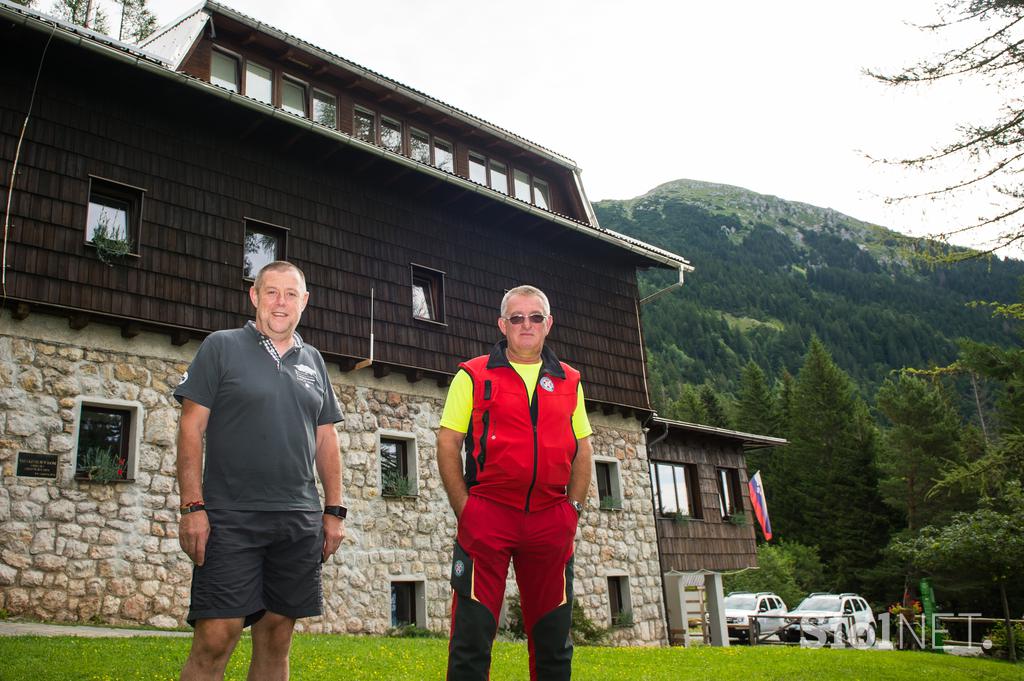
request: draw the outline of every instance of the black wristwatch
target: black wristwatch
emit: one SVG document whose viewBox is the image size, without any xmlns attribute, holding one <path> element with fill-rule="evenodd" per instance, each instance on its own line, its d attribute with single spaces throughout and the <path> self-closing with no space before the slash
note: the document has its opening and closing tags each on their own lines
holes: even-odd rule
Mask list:
<svg viewBox="0 0 1024 681">
<path fill-rule="evenodd" d="M 323 513 L 328 515 L 332 515 L 342 519 L 346 519 L 348 510 L 346 507 L 339 505 L 329 505 L 324 507 Z"/>
</svg>

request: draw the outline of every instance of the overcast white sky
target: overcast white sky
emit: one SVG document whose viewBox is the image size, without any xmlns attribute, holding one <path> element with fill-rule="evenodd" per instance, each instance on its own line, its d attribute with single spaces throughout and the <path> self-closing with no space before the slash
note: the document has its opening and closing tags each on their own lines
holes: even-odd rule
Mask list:
<svg viewBox="0 0 1024 681">
<path fill-rule="evenodd" d="M 368 3 L 315 0 L 228 0 L 228 6 L 559 152 L 578 162 L 590 200 L 632 198 L 670 180 L 685 178 L 725 183 L 825 207 L 916 235 L 940 230 L 981 213 L 986 196 L 973 205 L 953 205 L 947 201 L 898 207 L 886 205 L 883 197 L 927 186 L 932 180 L 870 162 L 864 154 L 883 157 L 922 153 L 951 138 L 956 124 L 993 110 L 996 93 L 955 84 L 919 91 L 888 88 L 861 74 L 864 67 L 894 70 L 944 46 L 907 23 L 933 22 L 938 0 L 864 0 L 839 3 L 805 0 L 711 2 L 687 0 L 519 0 L 511 4 L 478 0 L 378 0 Z M 149 0 L 162 25 L 196 5 L 194 0 Z"/>
</svg>

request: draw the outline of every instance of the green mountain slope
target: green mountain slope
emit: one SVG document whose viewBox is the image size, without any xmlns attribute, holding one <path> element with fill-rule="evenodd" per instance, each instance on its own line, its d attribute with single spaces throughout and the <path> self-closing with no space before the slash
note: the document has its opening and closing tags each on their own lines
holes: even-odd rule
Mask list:
<svg viewBox="0 0 1024 681">
<path fill-rule="evenodd" d="M 976 300 L 1017 301 L 1024 263 L 1012 260 L 977 261 L 949 267 L 931 267 L 906 257 L 906 239 L 894 232 L 826 209 L 724 185 L 682 179 L 662 185 L 630 201 L 601 201 L 594 205 L 601 225 L 683 255 L 697 267 L 682 288 L 643 307 L 645 340 L 650 351 L 653 397 L 663 412 L 668 400 L 677 399 L 682 384 L 712 383 L 719 391 L 735 392 L 742 366 L 751 358 L 772 375 L 796 371 L 813 335 L 820 337 L 867 397 L 892 369 L 946 364 L 955 358 L 957 338 L 966 338 L 1006 345 L 1017 342 L 1016 325 L 992 318 L 987 310 L 967 305 Z M 668 285 L 673 279 L 663 271 L 641 275 L 643 295 Z"/>
</svg>

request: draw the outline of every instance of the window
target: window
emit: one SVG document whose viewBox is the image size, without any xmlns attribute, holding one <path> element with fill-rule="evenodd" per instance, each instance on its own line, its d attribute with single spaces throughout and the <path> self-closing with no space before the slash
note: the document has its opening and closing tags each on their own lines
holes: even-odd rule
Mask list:
<svg viewBox="0 0 1024 681">
<path fill-rule="evenodd" d="M 489 179 L 491 188 L 504 194 L 508 194 L 508 175 L 507 166 L 503 163 L 492 159 L 489 163 L 489 170 L 490 174 Z"/>
<path fill-rule="evenodd" d="M 215 49 L 212 51 L 211 66 L 211 84 L 221 87 L 235 93 L 240 92 L 239 83 L 239 60 L 235 57 Z"/>
<path fill-rule="evenodd" d="M 628 576 L 611 576 L 607 578 L 610 610 L 610 618 L 612 626 L 631 626 L 633 622 L 632 610 L 629 589 Z"/>
<path fill-rule="evenodd" d="M 473 181 L 485 185 L 487 184 L 487 162 L 485 158 L 470 151 L 469 156 L 469 178 Z"/>
<path fill-rule="evenodd" d="M 133 480 L 135 476 L 139 426 L 141 419 L 141 407 L 138 403 L 113 400 L 93 400 L 82 398 L 79 408 L 75 470 L 75 479 L 104 483 Z"/>
<path fill-rule="evenodd" d="M 285 256 L 285 243 L 286 231 L 282 228 L 252 220 L 246 220 L 245 229 L 243 264 L 243 278 L 248 279 L 254 279 L 262 267 L 276 260 L 283 260 Z"/>
<path fill-rule="evenodd" d="M 650 467 L 651 478 L 656 498 L 656 506 L 659 512 L 663 516 L 675 517 L 679 516 L 700 517 L 700 511 L 695 484 L 696 480 L 695 466 L 691 464 L 678 464 L 663 462 L 651 462 Z"/>
<path fill-rule="evenodd" d="M 509 194 L 508 183 L 508 167 L 503 162 L 488 158 L 481 154 L 470 151 L 469 156 L 469 178 L 473 181 L 505 194 Z"/>
<path fill-rule="evenodd" d="M 385 148 L 393 152 L 398 153 L 402 153 L 402 124 L 392 119 L 382 117 L 381 122 L 381 145 Z"/>
<path fill-rule="evenodd" d="M 738 470 L 731 468 L 717 468 L 716 474 L 720 503 L 720 510 L 724 520 L 743 511 L 742 500 L 740 490 Z"/>
<path fill-rule="evenodd" d="M 417 473 L 416 441 L 413 435 L 399 432 L 381 431 L 379 435 L 381 490 L 382 496 L 399 497 L 415 496 L 417 492 Z"/>
<path fill-rule="evenodd" d="M 514 169 L 514 197 L 527 203 L 531 202 L 531 187 L 529 174 L 519 169 Z"/>
<path fill-rule="evenodd" d="M 434 165 L 440 169 L 450 173 L 454 173 L 454 156 L 453 147 L 449 142 L 435 138 L 433 143 L 434 157 Z"/>
<path fill-rule="evenodd" d="M 535 177 L 531 178 L 528 172 L 518 169 L 514 169 L 513 178 L 514 197 L 528 203 L 532 203 L 537 206 L 544 209 L 549 209 L 550 204 L 549 195 L 549 190 L 547 182 Z"/>
<path fill-rule="evenodd" d="M 622 509 L 622 499 L 619 475 L 619 466 L 617 460 L 603 460 L 595 459 L 595 476 L 597 481 L 599 504 L 601 510 Z"/>
<path fill-rule="evenodd" d="M 551 204 L 548 183 L 542 180 L 534 178 L 533 183 L 533 203 L 540 208 L 545 209 L 550 209 Z"/>
<path fill-rule="evenodd" d="M 132 253 L 138 253 L 144 190 L 100 178 L 90 176 L 89 197 L 85 235 L 85 243 L 94 243 L 94 238 L 98 233 L 108 239 L 128 242 L 128 250 Z"/>
<path fill-rule="evenodd" d="M 245 94 L 250 97 L 268 104 L 272 104 L 272 73 L 270 69 L 251 62 L 247 62 L 246 67 L 246 73 Z"/>
<path fill-rule="evenodd" d="M 376 143 L 375 116 L 372 112 L 358 108 L 355 108 L 353 116 L 353 135 L 357 138 L 370 143 Z"/>
<path fill-rule="evenodd" d="M 410 130 L 410 157 L 414 160 L 427 164 L 431 164 L 431 148 L 428 134 L 415 129 Z"/>
<path fill-rule="evenodd" d="M 290 78 L 286 77 L 282 79 L 282 109 L 290 113 L 304 117 L 308 117 L 307 108 L 307 89 L 305 84 Z"/>
<path fill-rule="evenodd" d="M 412 272 L 412 304 L 413 316 L 417 319 L 444 323 L 444 276 L 442 272 L 413 264 L 411 268 Z"/>
<path fill-rule="evenodd" d="M 313 89 L 313 120 L 317 123 L 333 129 L 337 127 L 337 109 L 336 98 L 332 95 L 316 89 Z"/>
<path fill-rule="evenodd" d="M 396 580 L 391 582 L 391 627 L 415 626 L 426 629 L 424 589 L 424 581 L 411 579 L 409 580 Z"/>
</svg>

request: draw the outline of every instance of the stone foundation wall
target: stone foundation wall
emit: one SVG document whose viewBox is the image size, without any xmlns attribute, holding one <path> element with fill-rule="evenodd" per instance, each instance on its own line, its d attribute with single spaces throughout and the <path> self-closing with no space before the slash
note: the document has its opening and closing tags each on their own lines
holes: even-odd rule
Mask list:
<svg viewBox="0 0 1024 681">
<path fill-rule="evenodd" d="M 0 610 L 53 621 L 102 621 L 171 627 L 182 624 L 188 606 L 191 565 L 178 546 L 174 443 L 179 409 L 171 393 L 199 345 L 173 346 L 167 336 L 145 333 L 125 340 L 116 328 L 96 324 L 72 332 L 65 319 L 35 314 L 20 322 L 3 314 L 0 325 Z M 325 616 L 301 621 L 303 630 L 380 634 L 391 628 L 390 580 L 422 582 L 424 626 L 440 632 L 448 629 L 450 600 L 449 571 L 456 526 L 434 463 L 437 427 L 446 390 L 429 381 L 410 383 L 401 375 L 375 379 L 370 369 L 344 374 L 333 368 L 330 376 L 345 417 L 338 429 L 344 464 L 344 498 L 350 510 L 346 538 L 339 553 L 324 566 Z M 619 461 L 624 497 L 622 510 L 598 511 L 596 482 L 577 536 L 576 593 L 589 616 L 603 626 L 609 622 L 607 575 L 628 575 L 634 626 L 613 631 L 611 641 L 618 644 L 663 644 L 667 642 L 644 438 L 637 420 L 593 414 L 596 452 Z M 83 398 L 123 400 L 137 405 L 142 415 L 134 481 L 102 484 L 74 479 L 78 403 Z M 415 496 L 382 497 L 378 448 L 380 432 L 415 441 Z M 57 479 L 15 475 L 18 452 L 57 455 Z"/>
</svg>

